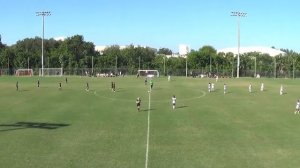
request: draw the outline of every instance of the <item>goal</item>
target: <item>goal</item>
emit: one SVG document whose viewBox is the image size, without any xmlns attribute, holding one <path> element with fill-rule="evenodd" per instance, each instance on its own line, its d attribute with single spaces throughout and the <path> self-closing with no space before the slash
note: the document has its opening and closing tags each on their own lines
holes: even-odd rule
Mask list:
<svg viewBox="0 0 300 168">
<path fill-rule="evenodd" d="M 15 74 L 17 75 L 15 76 L 33 76 L 33 70 L 31 69 L 17 69 Z"/>
<path fill-rule="evenodd" d="M 154 76 L 159 77 L 159 73 L 158 70 L 138 70 L 139 77 L 140 76 L 154 77 L 156 77 Z"/>
<path fill-rule="evenodd" d="M 39 71 L 39 76 L 62 76 L 63 74 L 63 68 L 43 68 L 45 69 L 40 68 Z"/>
</svg>

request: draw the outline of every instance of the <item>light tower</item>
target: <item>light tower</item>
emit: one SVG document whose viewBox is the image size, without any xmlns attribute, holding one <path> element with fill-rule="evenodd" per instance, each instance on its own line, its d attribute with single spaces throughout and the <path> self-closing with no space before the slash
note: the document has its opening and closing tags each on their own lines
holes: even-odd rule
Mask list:
<svg viewBox="0 0 300 168">
<path fill-rule="evenodd" d="M 238 17 L 238 49 L 237 64 L 237 78 L 239 78 L 239 74 L 240 60 L 240 17 L 244 17 L 248 14 L 247 13 L 241 12 L 231 12 L 231 16 L 235 16 Z"/>
<path fill-rule="evenodd" d="M 39 12 L 36 12 L 36 16 L 42 16 L 42 62 L 41 60 L 42 64 L 42 71 L 41 75 L 44 76 L 44 17 L 46 16 L 50 16 L 51 14 L 51 12 L 49 11 L 43 11 Z"/>
</svg>

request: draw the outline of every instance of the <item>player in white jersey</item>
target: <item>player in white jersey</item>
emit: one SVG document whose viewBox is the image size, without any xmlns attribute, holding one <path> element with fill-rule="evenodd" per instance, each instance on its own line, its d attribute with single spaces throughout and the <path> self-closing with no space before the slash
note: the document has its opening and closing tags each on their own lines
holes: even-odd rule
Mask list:
<svg viewBox="0 0 300 168">
<path fill-rule="evenodd" d="M 225 83 L 223 89 L 224 87 L 224 94 L 226 94 L 227 90 L 227 85 Z"/>
<path fill-rule="evenodd" d="M 296 103 L 295 114 L 299 114 L 300 108 L 300 103 L 299 99 Z"/>
<path fill-rule="evenodd" d="M 214 91 L 215 86 L 214 83 L 211 83 L 211 91 Z"/>
<path fill-rule="evenodd" d="M 176 99 L 175 95 L 173 95 L 172 100 L 172 105 L 173 111 L 175 109 L 176 103 Z"/>
<path fill-rule="evenodd" d="M 281 84 L 280 89 L 280 95 L 283 95 L 283 86 Z"/>
<path fill-rule="evenodd" d="M 172 80 L 171 79 L 171 76 L 169 74 L 168 76 L 168 81 Z"/>
<path fill-rule="evenodd" d="M 208 92 L 211 92 L 211 83 L 209 83 L 208 86 Z"/>
<path fill-rule="evenodd" d="M 252 94 L 252 87 L 251 82 L 248 89 L 250 94 L 251 92 Z"/>
<path fill-rule="evenodd" d="M 264 83 L 261 83 L 260 91 L 264 91 Z"/>
<path fill-rule="evenodd" d="M 218 75 L 216 75 L 216 82 L 218 82 Z"/>
</svg>

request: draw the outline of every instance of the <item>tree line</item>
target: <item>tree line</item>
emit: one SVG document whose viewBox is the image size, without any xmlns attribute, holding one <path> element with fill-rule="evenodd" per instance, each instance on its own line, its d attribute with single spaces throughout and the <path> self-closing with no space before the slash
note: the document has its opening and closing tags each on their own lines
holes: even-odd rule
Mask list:
<svg viewBox="0 0 300 168">
<path fill-rule="evenodd" d="M 174 53 L 169 48 L 161 48 L 158 50 L 148 47 L 143 47 L 131 45 L 123 49 L 116 45 L 109 46 L 101 53 L 95 50 L 95 45 L 91 42 L 85 41 L 83 36 L 79 35 L 75 35 L 62 41 L 58 41 L 53 39 L 44 39 L 44 68 L 63 68 L 64 70 L 79 69 L 89 69 L 93 68 L 98 71 L 105 70 L 109 70 L 116 72 L 121 69 L 129 74 L 136 74 L 138 69 L 157 69 L 161 74 L 186 75 L 186 67 L 188 70 L 188 75 L 194 75 L 205 74 L 209 75 L 216 74 L 223 76 L 233 77 L 236 76 L 237 60 L 233 53 L 218 53 L 214 47 L 207 45 L 202 47 L 197 50 L 193 50 L 185 57 L 168 57 Z M 300 64 L 299 53 L 292 50 L 282 49 L 286 54 L 273 57 L 267 54 L 255 53 L 248 53 L 240 55 L 240 76 L 252 76 L 256 73 L 262 76 L 275 77 L 290 77 L 299 76 Z M 12 75 L 16 69 L 23 68 L 37 69 L 41 67 L 41 43 L 42 39 L 39 36 L 34 38 L 28 38 L 18 41 L 14 45 L 8 46 L 4 44 L 0 41 L 0 68 L 8 70 Z"/>
</svg>

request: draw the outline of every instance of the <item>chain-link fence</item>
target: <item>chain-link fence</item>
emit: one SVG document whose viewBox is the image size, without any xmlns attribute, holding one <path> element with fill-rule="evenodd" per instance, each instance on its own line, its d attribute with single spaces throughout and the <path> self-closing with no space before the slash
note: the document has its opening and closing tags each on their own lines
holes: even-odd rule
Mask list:
<svg viewBox="0 0 300 168">
<path fill-rule="evenodd" d="M 79 68 L 63 69 L 63 75 L 72 76 L 109 76 L 132 75 L 136 75 L 139 69 L 129 68 L 123 68 L 85 68 Z M 201 77 L 212 77 L 215 75 L 222 77 L 236 77 L 236 69 L 230 69 L 232 70 L 224 69 L 219 69 L 217 73 L 214 71 L 210 72 L 206 69 L 171 69 L 167 68 L 165 69 L 158 69 L 160 76 L 169 75 L 176 76 L 180 76 Z M 269 78 L 300 78 L 300 70 L 291 71 L 275 70 L 277 71 L 271 70 L 266 71 L 244 70 L 240 70 L 240 77 L 257 77 L 257 76 Z M 11 76 L 15 75 L 16 69 L 0 69 L 0 76 Z M 39 69 L 37 68 L 32 70 L 35 77 L 39 75 Z"/>
</svg>

